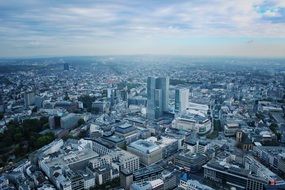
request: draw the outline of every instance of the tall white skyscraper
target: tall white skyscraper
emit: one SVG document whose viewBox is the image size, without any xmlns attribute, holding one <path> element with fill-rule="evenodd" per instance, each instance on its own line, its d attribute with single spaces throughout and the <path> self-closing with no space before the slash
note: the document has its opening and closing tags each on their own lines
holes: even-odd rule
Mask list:
<svg viewBox="0 0 285 190">
<path fill-rule="evenodd" d="M 156 119 L 162 116 L 163 115 L 163 111 L 168 111 L 169 97 L 169 79 L 168 77 L 164 78 L 160 78 L 148 77 L 147 82 L 147 117 L 150 119 Z"/>
<path fill-rule="evenodd" d="M 179 89 L 176 89 L 175 92 L 175 111 L 180 112 L 185 111 L 187 109 L 189 102 L 189 89 L 183 88 Z"/>
</svg>

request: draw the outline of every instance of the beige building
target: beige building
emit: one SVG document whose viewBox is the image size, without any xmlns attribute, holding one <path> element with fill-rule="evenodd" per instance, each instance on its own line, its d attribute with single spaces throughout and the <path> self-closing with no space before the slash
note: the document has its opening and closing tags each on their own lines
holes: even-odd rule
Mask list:
<svg viewBox="0 0 285 190">
<path fill-rule="evenodd" d="M 161 160 L 162 158 L 162 148 L 154 143 L 149 141 L 143 140 L 138 140 L 134 142 L 127 146 L 127 150 L 132 153 L 138 156 L 140 159 L 141 164 L 145 165 L 149 165 L 157 162 Z"/>
</svg>

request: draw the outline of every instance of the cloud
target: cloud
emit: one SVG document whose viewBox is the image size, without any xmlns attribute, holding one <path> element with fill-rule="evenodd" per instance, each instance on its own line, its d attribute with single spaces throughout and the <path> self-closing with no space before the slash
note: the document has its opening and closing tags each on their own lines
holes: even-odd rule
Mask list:
<svg viewBox="0 0 285 190">
<path fill-rule="evenodd" d="M 277 11 L 279 10 L 274 9 L 276 10 L 266 10 L 263 15 L 266 17 L 279 17 L 282 15 Z"/>
<path fill-rule="evenodd" d="M 13 55 L 13 47 L 38 47 L 40 52 L 42 47 L 42 54 L 52 54 L 51 47 L 60 50 L 65 54 L 75 54 L 70 49 L 80 54 L 87 52 L 91 52 L 90 47 L 101 53 L 105 51 L 111 54 L 121 48 L 117 46 L 122 45 L 125 53 L 134 49 L 140 50 L 157 52 L 157 48 L 163 51 L 166 40 L 170 47 L 174 42 L 178 48 L 188 48 L 185 44 L 189 42 L 189 45 L 196 38 L 202 38 L 210 44 L 217 37 L 228 39 L 228 43 L 239 43 L 232 39 L 250 38 L 263 38 L 265 43 L 269 42 L 271 38 L 285 38 L 285 5 L 283 0 L 273 0 L 269 2 L 262 0 L 241 0 L 237 2 L 225 0 L 198 0 L 188 1 L 182 0 L 178 2 L 173 0 L 157 1 L 148 0 L 142 1 L 114 0 L 96 1 L 88 0 L 84 1 L 66 0 L 59 1 L 55 0 L 28 0 L 22 1 L 11 0 L 0 2 L 0 41 L 5 44 L 6 49 L 2 55 L 9 53 Z M 33 52 L 23 50 L 22 54 L 33 54 Z M 217 42 L 215 42 L 217 46 L 222 46 Z M 284 41 L 280 39 L 280 44 Z M 76 47 L 80 47 L 79 51 Z"/>
</svg>

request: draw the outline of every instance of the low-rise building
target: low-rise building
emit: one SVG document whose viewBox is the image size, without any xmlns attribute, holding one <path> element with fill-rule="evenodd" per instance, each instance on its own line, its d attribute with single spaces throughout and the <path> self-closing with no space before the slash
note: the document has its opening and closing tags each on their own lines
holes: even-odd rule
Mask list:
<svg viewBox="0 0 285 190">
<path fill-rule="evenodd" d="M 156 144 L 162 149 L 162 157 L 165 158 L 166 158 L 172 155 L 178 151 L 178 146 L 179 148 L 178 141 L 178 140 L 174 138 L 164 137 L 165 136 L 162 136 L 158 137 L 150 137 L 145 140 Z"/>
<path fill-rule="evenodd" d="M 160 179 L 162 177 L 162 173 L 163 169 L 161 166 L 157 165 L 150 165 L 152 166 L 148 166 L 135 171 L 133 174 L 133 181 L 136 182 L 140 182 L 149 181 L 157 179 Z"/>
<path fill-rule="evenodd" d="M 196 133 L 200 135 L 204 135 L 211 131 L 212 129 L 212 124 L 210 119 L 205 115 L 199 112 L 193 112 L 195 111 L 189 112 L 187 112 L 187 111 L 180 114 L 174 119 L 172 123 L 172 127 L 178 129 L 187 131 L 191 131 Z"/>
<path fill-rule="evenodd" d="M 128 144 L 139 139 L 139 134 L 137 129 L 132 124 L 128 123 L 123 123 L 121 124 L 117 126 L 116 126 L 115 130 L 115 134 L 122 136 L 125 138 L 126 144 Z"/>
<path fill-rule="evenodd" d="M 237 131 L 238 131 L 240 127 L 238 123 L 226 123 L 224 126 L 224 135 L 227 136 L 235 136 Z"/>
<path fill-rule="evenodd" d="M 263 189 L 265 184 L 269 183 L 267 181 L 263 179 L 250 174 L 250 171 L 230 165 L 225 165 L 225 163 L 214 162 L 210 162 L 203 166 L 204 170 L 204 178 L 213 181 L 217 183 L 217 185 L 221 185 L 225 186 L 232 187 L 239 189 L 244 189 L 259 190 Z"/>
<path fill-rule="evenodd" d="M 157 162 L 161 160 L 162 158 L 162 148 L 156 144 L 152 142 L 140 139 L 134 142 L 133 142 L 127 146 L 127 150 L 132 153 L 138 156 L 140 159 L 141 164 L 145 165 L 149 165 Z"/>
<path fill-rule="evenodd" d="M 206 185 L 200 183 L 199 181 L 195 180 L 191 180 L 183 181 L 185 180 L 180 180 L 180 182 L 179 187 L 185 190 L 214 190 L 214 189 Z"/>
<path fill-rule="evenodd" d="M 137 183 L 133 183 L 130 188 L 132 190 L 164 190 L 164 185 L 163 180 L 159 179 L 155 179 L 157 180 L 148 181 Z"/>
<path fill-rule="evenodd" d="M 201 154 L 197 153 L 198 154 L 192 154 L 189 152 L 183 152 L 178 155 L 175 156 L 174 163 L 178 166 L 184 168 L 185 170 L 190 172 L 193 173 L 197 172 L 202 169 L 202 167 L 208 160 L 207 156 L 205 154 Z"/>
</svg>

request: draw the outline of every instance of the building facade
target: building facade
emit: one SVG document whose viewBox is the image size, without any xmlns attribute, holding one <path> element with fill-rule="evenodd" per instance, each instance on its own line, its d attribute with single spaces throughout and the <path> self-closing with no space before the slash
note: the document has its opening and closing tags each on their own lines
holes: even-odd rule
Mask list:
<svg viewBox="0 0 285 190">
<path fill-rule="evenodd" d="M 160 78 L 148 77 L 147 82 L 147 117 L 150 119 L 156 119 L 162 116 L 164 111 L 168 111 L 169 95 L 169 79 L 168 77 L 164 78 Z"/>
<path fill-rule="evenodd" d="M 181 88 L 183 89 L 176 89 L 175 92 L 175 111 L 177 112 L 181 112 L 186 110 L 188 106 L 189 102 L 189 90 L 185 88 Z"/>
</svg>

